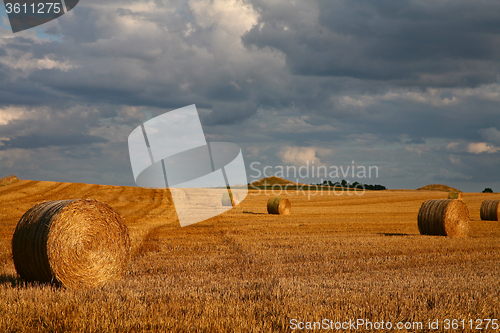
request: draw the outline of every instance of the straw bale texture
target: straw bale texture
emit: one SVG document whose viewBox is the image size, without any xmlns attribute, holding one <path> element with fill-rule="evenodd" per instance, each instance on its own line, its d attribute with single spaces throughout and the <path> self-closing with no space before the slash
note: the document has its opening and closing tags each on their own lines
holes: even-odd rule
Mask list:
<svg viewBox="0 0 500 333">
<path fill-rule="evenodd" d="M 499 221 L 500 214 L 499 205 L 500 200 L 486 200 L 482 202 L 480 210 L 480 214 L 481 220 L 494 221 Z"/>
<path fill-rule="evenodd" d="M 460 201 L 463 197 L 463 196 L 462 192 L 450 191 L 448 195 L 448 199 L 460 199 Z"/>
<path fill-rule="evenodd" d="M 106 204 L 93 199 L 77 199 L 71 200 L 49 201 L 37 204 L 27 211 L 21 218 L 18 223 L 12 239 L 12 251 L 15 267 L 19 275 L 27 281 L 50 282 L 70 288 L 85 286 L 94 287 L 119 278 L 126 269 L 128 264 L 130 247 L 130 241 L 127 228 L 122 217 Z"/>
<path fill-rule="evenodd" d="M 467 237 L 469 229 L 469 212 L 465 203 L 460 200 L 444 199 L 442 200 L 426 200 L 421 206 L 418 216 L 418 228 L 421 235 L 433 235 Z"/>
<path fill-rule="evenodd" d="M 267 206 L 267 210 L 269 214 L 288 215 L 290 214 L 291 208 L 291 204 L 289 200 L 284 198 L 278 197 L 273 197 L 268 200 Z"/>
</svg>

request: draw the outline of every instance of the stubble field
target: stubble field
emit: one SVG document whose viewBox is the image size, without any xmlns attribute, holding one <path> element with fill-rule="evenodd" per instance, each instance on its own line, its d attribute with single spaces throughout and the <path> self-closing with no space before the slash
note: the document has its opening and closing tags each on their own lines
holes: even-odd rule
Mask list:
<svg viewBox="0 0 500 333">
<path fill-rule="evenodd" d="M 361 319 L 385 325 L 390 321 L 394 331 L 423 332 L 445 332 L 445 319 L 458 320 L 460 327 L 453 331 L 493 331 L 492 324 L 486 329 L 486 320 L 479 325 L 478 319 L 500 319 L 500 222 L 480 221 L 478 210 L 483 199 L 500 199 L 498 194 L 463 193 L 471 216 L 471 236 L 466 239 L 424 236 L 419 235 L 416 219 L 421 203 L 427 199 L 447 198 L 447 192 L 427 191 L 368 191 L 362 196 L 344 194 L 339 196 L 325 194 L 308 197 L 308 193 L 288 191 L 293 210 L 290 216 L 272 216 L 267 214 L 266 205 L 270 193 L 252 191 L 239 206 L 215 218 L 183 228 L 179 226 L 169 191 L 135 188 L 22 180 L 0 188 L 0 332 L 288 332 L 303 324 L 319 322 L 334 329 L 321 331 L 355 331 L 351 328 L 336 330 L 334 325 Z M 26 284 L 18 280 L 11 257 L 10 241 L 17 222 L 24 212 L 38 202 L 72 198 L 93 198 L 107 203 L 125 218 L 132 241 L 132 254 L 128 272 L 123 279 L 97 289 L 68 290 L 47 285 Z M 368 327 L 360 326 L 357 331 L 388 331 Z M 430 329 L 428 324 L 438 320 L 439 330 Z M 407 329 L 396 330 L 397 323 L 405 324 Z"/>
</svg>

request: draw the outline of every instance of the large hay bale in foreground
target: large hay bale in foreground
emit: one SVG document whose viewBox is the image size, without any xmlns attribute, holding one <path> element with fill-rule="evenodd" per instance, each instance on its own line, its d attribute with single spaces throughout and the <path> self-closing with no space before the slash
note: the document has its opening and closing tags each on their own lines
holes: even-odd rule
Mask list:
<svg viewBox="0 0 500 333">
<path fill-rule="evenodd" d="M 426 200 L 421 206 L 418 216 L 418 228 L 421 235 L 433 235 L 467 237 L 469 229 L 469 212 L 465 203 L 460 200 L 444 199 L 442 200 Z"/>
<path fill-rule="evenodd" d="M 12 251 L 15 267 L 20 277 L 28 281 L 51 282 L 67 287 L 97 286 L 120 277 L 128 265 L 130 246 L 130 241 L 127 228 L 122 217 L 106 204 L 92 199 L 77 199 L 71 200 L 49 201 L 37 204 L 27 211 L 19 221 L 12 239 Z"/>
<path fill-rule="evenodd" d="M 267 210 L 269 214 L 288 215 L 290 214 L 291 208 L 291 204 L 289 200 L 284 198 L 278 197 L 273 197 L 268 200 L 267 206 Z"/>
<path fill-rule="evenodd" d="M 462 192 L 450 191 L 448 195 L 448 199 L 457 199 L 461 200 L 463 196 Z"/>
<path fill-rule="evenodd" d="M 486 200 L 482 202 L 480 210 L 480 214 L 481 220 L 492 221 L 499 221 L 500 219 L 500 213 L 499 206 L 500 200 Z"/>
<path fill-rule="evenodd" d="M 222 206 L 232 206 L 234 207 L 240 203 L 239 197 L 237 193 L 232 193 L 234 192 L 228 193 L 230 192 L 225 192 L 222 197 Z"/>
</svg>

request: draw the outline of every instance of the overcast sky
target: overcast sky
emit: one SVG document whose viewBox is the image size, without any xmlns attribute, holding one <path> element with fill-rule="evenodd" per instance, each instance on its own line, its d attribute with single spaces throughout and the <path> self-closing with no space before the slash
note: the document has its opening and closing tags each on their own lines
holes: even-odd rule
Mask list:
<svg viewBox="0 0 500 333">
<path fill-rule="evenodd" d="M 134 185 L 127 144 L 128 134 L 143 122 L 162 113 L 192 104 L 197 106 L 207 140 L 235 142 L 242 147 L 249 181 L 253 181 L 264 166 L 283 166 L 322 165 L 327 167 L 378 166 L 378 178 L 364 179 L 344 177 L 350 181 L 384 185 L 390 188 L 414 188 L 433 183 L 441 183 L 467 191 L 482 191 L 486 186 L 500 192 L 500 0 L 326 0 L 264 1 L 210 0 L 148 1 L 121 0 L 115 1 L 80 0 L 78 6 L 63 16 L 36 28 L 13 34 L 3 5 L 0 10 L 0 177 L 13 173 L 24 179 L 123 185 Z M 312 178 L 301 182 L 318 181 Z"/>
</svg>

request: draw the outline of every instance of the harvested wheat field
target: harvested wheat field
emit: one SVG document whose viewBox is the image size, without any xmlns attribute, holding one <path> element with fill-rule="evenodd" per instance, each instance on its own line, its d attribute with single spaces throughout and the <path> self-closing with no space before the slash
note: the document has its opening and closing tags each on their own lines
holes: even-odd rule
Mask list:
<svg viewBox="0 0 500 333">
<path fill-rule="evenodd" d="M 464 193 L 463 200 L 470 212 L 469 237 L 420 236 L 416 218 L 422 203 L 428 199 L 447 199 L 448 192 L 418 190 L 368 191 L 363 195 L 313 195 L 309 192 L 291 191 L 281 196 L 290 200 L 293 207 L 290 215 L 268 215 L 266 205 L 271 193 L 253 191 L 235 208 L 212 219 L 183 228 L 179 226 L 168 190 L 152 190 L 137 188 L 22 180 L 0 187 L 0 332 L 290 332 L 320 324 L 334 331 L 354 331 L 352 324 L 359 320 L 371 321 L 372 326 L 357 326 L 357 331 L 388 331 L 388 322 L 396 332 L 441 332 L 456 319 L 460 328 L 452 331 L 490 331 L 500 317 L 500 222 L 480 220 L 479 211 L 483 199 L 499 199 L 490 194 Z M 121 280 L 96 288 L 65 289 L 49 285 L 28 284 L 18 280 L 11 255 L 11 238 L 20 217 L 35 204 L 45 200 L 92 198 L 106 203 L 124 218 L 130 234 L 131 258 L 127 272 Z M 429 322 L 437 324 L 437 329 L 429 328 Z M 383 320 L 385 329 L 379 328 Z"/>
</svg>

